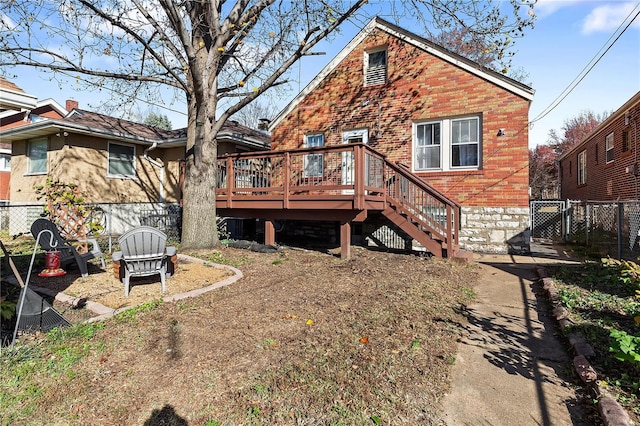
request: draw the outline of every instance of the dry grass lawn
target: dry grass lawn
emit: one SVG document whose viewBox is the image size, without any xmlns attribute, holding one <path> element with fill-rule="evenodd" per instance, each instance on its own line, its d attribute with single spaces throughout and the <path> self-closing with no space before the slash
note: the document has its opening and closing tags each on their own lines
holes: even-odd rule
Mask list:
<svg viewBox="0 0 640 426">
<path fill-rule="evenodd" d="M 57 343 L 82 351 L 63 373 L 55 368 L 39 370 L 22 383 L 3 381 L 5 399 L 3 424 L 98 425 L 364 425 L 373 424 L 398 425 L 441 424 L 440 401 L 449 388 L 449 377 L 464 319 L 460 307 L 470 300 L 477 273 L 475 266 L 409 255 L 385 253 L 356 248 L 350 261 L 320 252 L 289 249 L 268 254 L 225 248 L 216 253 L 200 252 L 197 256 L 227 260 L 243 272 L 244 277 L 230 286 L 214 290 L 199 297 L 135 311 L 106 321 L 93 333 L 77 333 L 58 338 Z M 177 275 L 167 282 L 170 290 L 180 276 L 200 287 L 203 276 L 182 266 Z M 48 348 L 31 362 L 57 364 L 66 358 Z M 83 298 L 83 292 L 73 287 L 82 280 L 76 279 L 65 288 Z M 148 284 L 151 298 L 159 296 L 159 290 Z M 5 358 L 3 368 L 18 368 Z M 143 285 L 133 287 L 133 293 L 143 290 Z M 113 293 L 124 293 L 117 285 Z M 29 353 L 39 353 L 32 345 Z"/>
</svg>

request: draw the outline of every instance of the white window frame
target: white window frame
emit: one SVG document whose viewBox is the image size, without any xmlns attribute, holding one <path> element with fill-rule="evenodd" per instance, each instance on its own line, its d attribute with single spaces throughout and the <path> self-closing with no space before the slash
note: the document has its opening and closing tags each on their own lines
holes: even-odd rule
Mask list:
<svg viewBox="0 0 640 426">
<path fill-rule="evenodd" d="M 11 151 L 2 149 L 1 151 L 0 149 L 0 172 L 10 172 L 11 170 Z"/>
<path fill-rule="evenodd" d="M 429 121 L 431 122 L 417 123 L 414 126 L 414 147 L 413 151 L 414 155 L 414 170 L 418 171 L 439 170 L 442 168 L 442 123 L 439 121 Z M 437 152 L 437 165 L 430 167 L 420 167 L 420 161 L 421 155 L 427 156 L 428 151 L 433 151 Z M 426 139 L 427 136 L 426 129 L 428 125 L 431 129 L 428 142 Z M 437 127 L 437 136 L 435 133 Z"/>
<path fill-rule="evenodd" d="M 47 174 L 48 162 L 48 142 L 46 138 L 41 138 L 28 141 L 27 146 L 27 175 L 43 175 Z M 34 150 L 34 146 L 44 146 L 44 158 L 36 158 Z"/>
<path fill-rule="evenodd" d="M 577 184 L 582 185 L 586 184 L 587 162 L 587 156 L 586 149 L 578 153 L 577 160 Z"/>
<path fill-rule="evenodd" d="M 303 178 L 322 178 L 324 173 L 324 154 L 305 154 L 303 160 Z M 304 143 L 304 147 L 307 148 L 323 147 L 325 142 L 324 138 L 324 134 L 320 133 L 311 134 L 305 135 Z"/>
<path fill-rule="evenodd" d="M 614 133 L 612 132 L 605 137 L 605 156 L 606 164 L 608 164 L 614 161 Z"/>
<path fill-rule="evenodd" d="M 387 48 L 386 47 L 380 47 L 366 51 L 364 55 L 364 86 L 366 87 L 384 84 L 387 82 L 388 68 L 388 61 Z M 372 66 L 370 62 L 373 56 L 379 54 L 382 53 L 384 58 L 384 64 L 374 65 Z"/>
<path fill-rule="evenodd" d="M 482 125 L 481 116 L 477 115 L 449 118 L 438 120 L 427 120 L 413 123 L 413 138 L 412 159 L 413 171 L 417 172 L 438 171 L 473 170 L 480 170 L 482 162 Z M 420 133 L 422 130 L 421 126 L 434 126 L 439 124 L 440 130 L 440 141 L 439 146 L 440 162 L 439 166 L 427 167 L 420 167 L 418 151 L 427 148 L 436 150 L 437 144 L 433 143 L 429 145 L 419 145 Z M 454 165 L 454 153 L 464 147 L 472 147 L 475 146 L 475 154 L 476 164 L 468 165 Z M 456 126 L 463 125 L 464 121 L 473 126 L 467 126 L 466 132 L 459 132 L 464 128 L 456 129 Z M 462 134 L 467 138 L 457 138 L 460 140 L 453 140 L 456 135 Z M 471 154 L 474 153 L 472 149 Z"/>
<path fill-rule="evenodd" d="M 136 178 L 136 146 L 134 145 L 116 142 L 108 141 L 107 164 L 107 177 L 118 178 Z M 131 163 L 132 173 L 112 173 L 111 169 L 112 155 L 112 146 L 117 146 L 131 148 L 132 150 L 132 156 Z M 116 161 L 115 157 L 113 160 Z"/>
</svg>

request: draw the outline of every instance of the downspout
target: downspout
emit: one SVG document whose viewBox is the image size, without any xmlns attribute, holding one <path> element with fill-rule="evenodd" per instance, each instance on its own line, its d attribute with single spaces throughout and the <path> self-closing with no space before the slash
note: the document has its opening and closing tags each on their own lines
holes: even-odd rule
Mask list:
<svg viewBox="0 0 640 426">
<path fill-rule="evenodd" d="M 149 163 L 158 168 L 159 168 L 160 172 L 159 195 L 159 202 L 164 202 L 164 183 L 165 167 L 160 163 L 153 159 L 148 156 L 148 152 L 156 148 L 157 148 L 158 142 L 152 142 L 154 143 L 143 151 L 143 156 Z"/>
</svg>

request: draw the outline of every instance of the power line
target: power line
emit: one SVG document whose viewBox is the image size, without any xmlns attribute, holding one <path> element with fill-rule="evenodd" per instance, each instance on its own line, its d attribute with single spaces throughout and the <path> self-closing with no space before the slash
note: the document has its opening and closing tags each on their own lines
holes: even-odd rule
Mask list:
<svg viewBox="0 0 640 426">
<path fill-rule="evenodd" d="M 605 43 L 596 54 L 585 66 L 569 85 L 560 93 L 557 98 L 553 101 L 535 118 L 530 121 L 529 124 L 530 125 L 542 119 L 557 107 L 584 79 L 595 66 L 614 45 L 640 14 L 639 10 L 612 42 L 611 40 L 624 24 L 640 5 L 640 1 L 635 6 Z M 595 57 L 600 54 L 597 58 Z"/>
<path fill-rule="evenodd" d="M 135 96 L 132 97 L 130 93 L 125 93 L 108 87 L 102 86 L 98 86 L 103 90 L 109 91 L 115 94 L 122 96 L 131 97 L 137 101 L 143 103 L 166 110 L 172 112 L 187 116 L 186 112 L 167 107 L 162 104 L 155 103 Z M 70 78 L 82 81 L 90 85 L 97 86 L 96 84 L 89 80 L 83 78 L 79 76 L 71 76 L 64 72 L 59 72 L 64 75 Z"/>
</svg>

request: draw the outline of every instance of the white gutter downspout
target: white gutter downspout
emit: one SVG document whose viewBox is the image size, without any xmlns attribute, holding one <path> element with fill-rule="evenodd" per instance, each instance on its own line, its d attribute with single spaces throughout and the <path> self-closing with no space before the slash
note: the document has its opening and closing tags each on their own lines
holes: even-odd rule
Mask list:
<svg viewBox="0 0 640 426">
<path fill-rule="evenodd" d="M 148 152 L 156 148 L 158 144 L 157 142 L 152 142 L 154 143 L 143 151 L 143 157 L 151 164 L 156 167 L 160 169 L 160 174 L 159 197 L 159 202 L 164 202 L 164 183 L 165 167 L 160 163 L 154 160 L 148 156 Z"/>
</svg>

